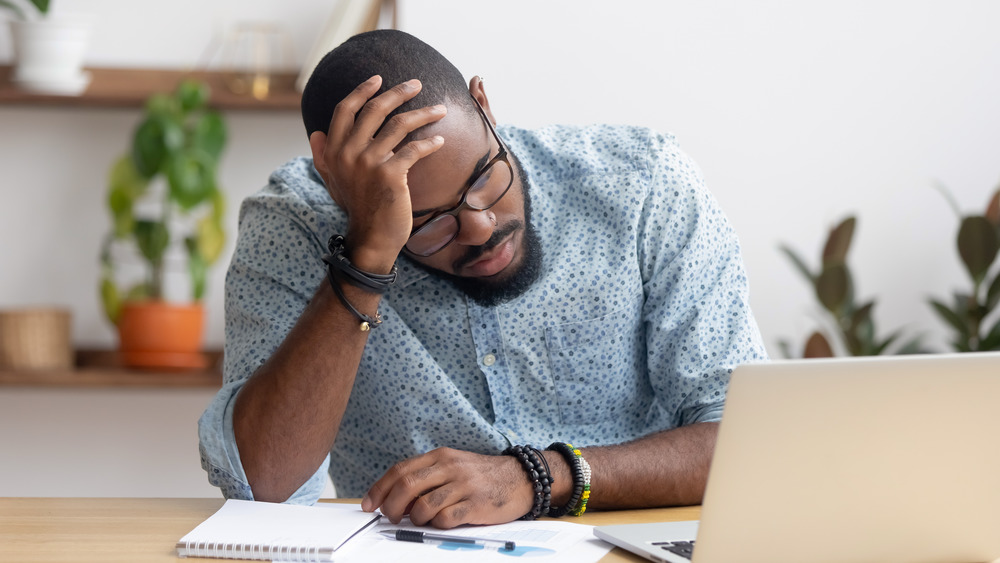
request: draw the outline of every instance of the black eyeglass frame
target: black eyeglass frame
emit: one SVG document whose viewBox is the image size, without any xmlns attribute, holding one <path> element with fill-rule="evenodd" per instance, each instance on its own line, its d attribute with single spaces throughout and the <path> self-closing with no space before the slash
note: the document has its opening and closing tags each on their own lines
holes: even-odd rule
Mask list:
<svg viewBox="0 0 1000 563">
<path fill-rule="evenodd" d="M 461 225 L 459 214 L 466 209 L 471 209 L 477 211 L 485 211 L 496 205 L 509 191 L 513 184 L 514 175 L 512 166 L 508 158 L 508 150 L 506 145 L 501 139 L 482 106 L 475 97 L 471 96 L 479 113 L 485 122 L 488 129 L 498 144 L 499 150 L 498 154 L 490 160 L 469 183 L 463 194 L 459 204 L 454 208 L 434 214 L 431 218 L 411 231 L 410 238 L 429 226 L 443 216 L 454 216 L 456 223 L 456 228 L 452 237 L 435 251 L 428 253 L 421 253 L 415 252 L 409 248 L 409 239 L 404 247 L 407 252 L 416 256 L 425 257 L 431 256 L 442 250 L 452 243 L 461 231 Z M 507 166 L 509 174 L 508 185 L 493 202 L 483 207 L 478 207 L 467 202 L 468 196 L 473 186 L 498 162 L 502 162 Z"/>
</svg>

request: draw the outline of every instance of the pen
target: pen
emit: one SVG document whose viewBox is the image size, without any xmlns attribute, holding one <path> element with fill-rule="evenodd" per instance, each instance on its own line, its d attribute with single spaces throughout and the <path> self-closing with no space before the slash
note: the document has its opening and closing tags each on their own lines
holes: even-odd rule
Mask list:
<svg viewBox="0 0 1000 563">
<path fill-rule="evenodd" d="M 457 536 L 423 532 L 414 530 L 395 529 L 397 530 L 384 530 L 379 533 L 385 536 L 400 541 L 404 541 L 422 543 L 454 543 L 476 545 L 484 547 L 488 547 L 493 546 L 505 551 L 511 551 L 515 549 L 515 541 Z"/>
</svg>

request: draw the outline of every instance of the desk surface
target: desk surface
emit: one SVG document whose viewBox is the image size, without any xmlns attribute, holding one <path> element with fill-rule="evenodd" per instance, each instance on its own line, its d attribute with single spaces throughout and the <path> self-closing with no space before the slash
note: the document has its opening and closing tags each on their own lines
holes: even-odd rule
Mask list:
<svg viewBox="0 0 1000 563">
<path fill-rule="evenodd" d="M 223 499 L 0 498 L 0 561 L 155 562 L 177 561 L 175 545 L 179 539 L 221 507 Z M 699 519 L 699 507 L 673 508 L 601 512 L 589 512 L 579 518 L 570 518 L 569 521 L 592 525 Z M 616 547 L 601 562 L 646 561 Z"/>
</svg>

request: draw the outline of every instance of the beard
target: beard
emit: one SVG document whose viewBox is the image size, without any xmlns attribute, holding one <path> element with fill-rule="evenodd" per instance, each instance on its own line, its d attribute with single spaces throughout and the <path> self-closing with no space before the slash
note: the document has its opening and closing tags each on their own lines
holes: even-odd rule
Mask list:
<svg viewBox="0 0 1000 563">
<path fill-rule="evenodd" d="M 531 221 L 531 205 L 529 180 L 515 155 L 509 153 L 515 165 L 521 185 L 524 199 L 524 225 L 519 221 L 510 222 L 495 230 L 490 239 L 482 245 L 468 248 L 467 252 L 457 260 L 455 264 L 468 264 L 474 262 L 478 257 L 491 250 L 518 229 L 524 228 L 522 245 L 523 257 L 521 264 L 511 271 L 484 278 L 473 278 L 458 276 L 422 265 L 417 262 L 418 266 L 449 282 L 478 304 L 485 307 L 493 307 L 509 301 L 525 293 L 537 280 L 541 273 L 543 254 L 540 239 Z"/>
</svg>

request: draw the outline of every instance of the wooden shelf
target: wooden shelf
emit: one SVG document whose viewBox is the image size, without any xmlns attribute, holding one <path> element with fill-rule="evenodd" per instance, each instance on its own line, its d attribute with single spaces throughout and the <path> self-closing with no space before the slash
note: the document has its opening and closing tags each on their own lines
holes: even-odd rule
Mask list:
<svg viewBox="0 0 1000 563">
<path fill-rule="evenodd" d="M 139 370 L 123 367 L 115 351 L 103 350 L 81 350 L 76 353 L 76 365 L 73 369 L 55 370 L 0 370 L 0 387 L 34 387 L 89 388 L 220 388 L 222 382 L 221 369 L 222 351 L 205 351 L 210 367 L 205 370 L 168 371 L 162 370 Z"/>
<path fill-rule="evenodd" d="M 272 75 L 269 94 L 264 100 L 258 100 L 249 95 L 237 95 L 226 86 L 226 76 L 220 72 L 189 72 L 174 70 L 123 68 L 87 68 L 93 78 L 87 89 L 77 96 L 42 95 L 21 90 L 11 81 L 12 66 L 0 66 L 0 105 L 15 105 L 78 107 L 142 107 L 152 93 L 172 91 L 183 78 L 191 77 L 203 80 L 211 87 L 212 93 L 210 105 L 219 110 L 251 110 L 278 111 L 299 110 L 301 97 L 294 87 L 296 73 L 281 73 Z"/>
</svg>

